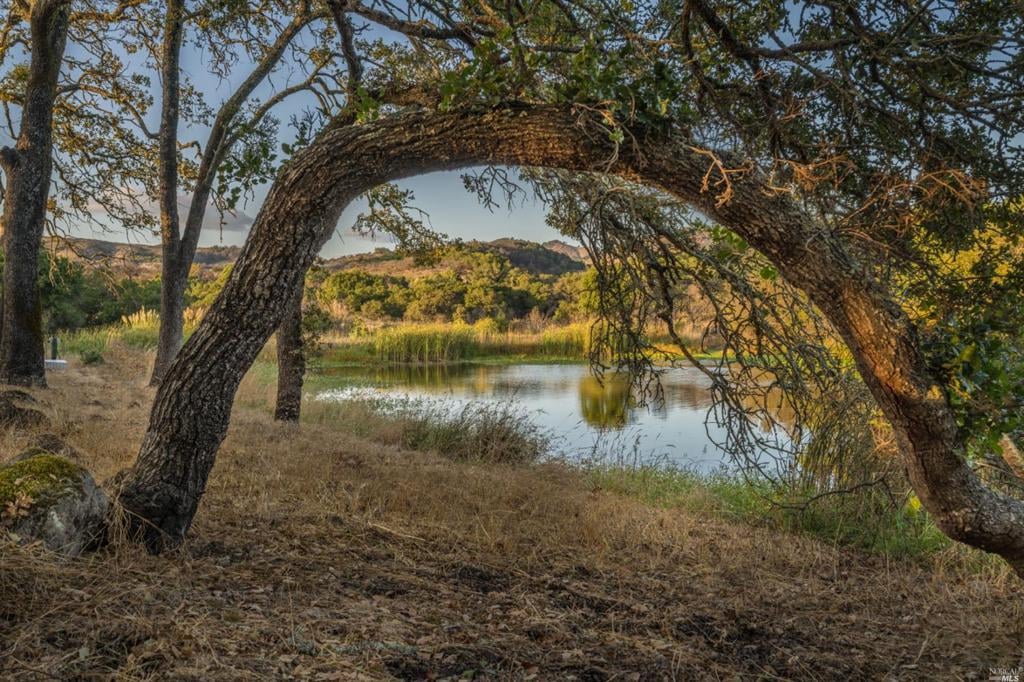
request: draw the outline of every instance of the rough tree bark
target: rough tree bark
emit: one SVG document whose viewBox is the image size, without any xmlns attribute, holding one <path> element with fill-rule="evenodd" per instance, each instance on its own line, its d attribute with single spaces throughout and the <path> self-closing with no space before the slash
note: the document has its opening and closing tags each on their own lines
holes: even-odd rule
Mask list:
<svg viewBox="0 0 1024 682">
<path fill-rule="evenodd" d="M 0 382 L 22 385 L 45 386 L 44 338 L 41 299 L 38 284 L 38 259 L 42 243 L 52 167 L 53 114 L 59 76 L 67 38 L 70 3 L 66 0 L 40 0 L 32 4 L 30 16 L 30 68 L 21 115 L 19 136 L 14 148 L 6 147 L 0 150 L 0 158 L 6 178 L 3 217 L 3 238 L 4 258 L 2 332 L 0 340 Z"/>
<path fill-rule="evenodd" d="M 283 320 L 277 331 L 277 355 L 278 375 L 277 392 L 274 419 L 280 421 L 297 423 L 300 419 L 302 390 L 305 370 L 305 355 L 302 326 L 303 312 L 303 287 L 301 282 L 297 292 L 292 296 L 284 315 Z"/>
<path fill-rule="evenodd" d="M 151 382 L 157 382 L 161 371 L 161 359 L 177 352 L 183 341 L 183 317 L 184 297 L 190 263 L 182 260 L 178 204 L 178 131 L 180 115 L 180 55 L 183 37 L 185 16 L 183 0 L 168 0 L 164 17 L 164 30 L 161 52 L 162 99 L 158 146 L 159 201 L 162 251 L 161 276 L 161 321 L 157 350 L 157 364 Z M 179 324 L 164 324 L 163 320 L 178 320 Z"/>
<path fill-rule="evenodd" d="M 922 503 L 943 530 L 954 539 L 1000 555 L 1024 575 L 1024 505 L 985 487 L 963 458 L 963 444 L 943 390 L 931 378 L 912 324 L 882 283 L 875 281 L 838 236 L 807 213 L 789 195 L 771 190 L 767 179 L 756 170 L 731 175 L 732 195 L 724 204 L 706 179 L 719 172 L 713 158 L 682 136 L 633 130 L 630 143 L 615 148 L 587 116 L 556 105 L 502 108 L 483 113 L 407 114 L 360 126 L 329 129 L 286 167 L 272 187 L 228 282 L 199 329 L 176 360 L 158 391 L 138 460 L 127 477 L 120 501 L 136 518 L 136 528 L 152 551 L 179 541 L 188 530 L 226 429 L 237 384 L 283 317 L 290 297 L 333 229 L 344 207 L 361 193 L 384 182 L 423 173 L 478 164 L 525 165 L 608 172 L 663 189 L 698 208 L 763 252 L 790 282 L 806 291 L 848 343 L 862 376 L 895 431 L 910 479 Z M 740 160 L 725 153 L 715 155 L 725 168 L 741 168 Z"/>
<path fill-rule="evenodd" d="M 150 384 L 158 385 L 182 346 L 184 328 L 185 292 L 218 170 L 237 139 L 236 123 L 246 101 L 276 66 L 295 37 L 321 14 L 301 10 L 284 29 L 246 78 L 222 105 L 213 121 L 198 167 L 192 197 L 183 228 L 179 230 L 177 199 L 177 170 L 175 165 L 175 190 L 173 214 L 173 233 L 162 232 L 161 310 L 156 358 Z M 164 110 L 172 99 L 176 110 L 178 99 L 178 69 L 182 23 L 178 20 L 177 51 L 170 55 L 170 24 L 165 30 L 162 67 L 164 72 Z M 162 119 L 160 135 L 161 149 L 166 140 L 177 146 L 177 128 L 176 119 L 173 131 L 165 127 Z M 269 99 L 261 109 L 262 114 L 293 90 L 288 89 Z M 177 13 L 169 2 L 167 10 L 167 22 Z M 173 90 L 169 89 L 169 67 L 174 69 Z M 162 210 L 161 218 L 162 228 L 165 214 Z"/>
</svg>

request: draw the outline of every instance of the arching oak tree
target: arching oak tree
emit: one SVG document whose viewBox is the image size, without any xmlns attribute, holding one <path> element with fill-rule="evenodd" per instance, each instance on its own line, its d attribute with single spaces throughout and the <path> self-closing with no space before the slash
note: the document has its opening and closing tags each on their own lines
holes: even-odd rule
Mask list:
<svg viewBox="0 0 1024 682">
<path fill-rule="evenodd" d="M 122 493 L 121 502 L 141 520 L 150 547 L 181 538 L 188 528 L 226 428 L 234 393 L 242 376 L 285 313 L 289 293 L 299 283 L 348 202 L 376 184 L 419 173 L 485 163 L 543 166 L 582 171 L 601 169 L 661 188 L 696 206 L 761 250 L 788 280 L 808 293 L 848 343 L 861 373 L 900 439 L 907 469 L 925 507 L 950 536 L 1005 557 L 1018 571 L 1024 569 L 1024 505 L 986 489 L 965 462 L 954 413 L 926 365 L 914 328 L 885 286 L 870 276 L 841 238 L 785 193 L 772 192 L 770 178 L 755 168 L 731 175 L 729 200 L 709 188 L 705 178 L 744 164 L 722 151 L 711 156 L 680 132 L 631 131 L 635 144 L 616 148 L 590 116 L 567 107 L 530 106 L 477 114 L 407 115 L 356 128 L 329 131 L 290 164 L 273 189 L 225 289 L 159 390 L 140 456 Z"/>
<path fill-rule="evenodd" d="M 442 101 L 417 111 L 381 110 L 379 120 L 356 126 L 337 120 L 280 172 L 223 294 L 170 370 L 156 400 L 138 462 L 128 476 L 122 499 L 153 549 L 179 540 L 188 529 L 227 424 L 238 381 L 274 328 L 345 205 L 383 182 L 435 170 L 499 163 L 611 174 L 664 191 L 726 229 L 734 246 L 759 250 L 787 284 L 806 296 L 845 344 L 862 380 L 892 427 L 909 480 L 936 523 L 953 538 L 1002 556 L 1019 571 L 1024 571 L 1024 503 L 985 486 L 968 463 L 974 451 L 1020 425 L 1020 372 L 1008 363 L 1005 350 L 1018 341 L 1004 327 L 981 333 L 985 313 L 970 305 L 975 284 L 948 291 L 932 282 L 934 315 L 908 310 L 908 293 L 932 276 L 933 244 L 957 254 L 996 222 L 1019 235 L 1020 215 L 1013 208 L 1024 174 L 1019 145 L 1024 106 L 1021 17 L 1009 8 L 955 4 L 841 3 L 784 13 L 769 2 L 739 6 L 692 0 L 681 8 L 586 3 L 518 6 L 487 16 L 485 29 L 471 36 L 472 55 L 440 68 Z M 446 26 L 464 24 L 470 9 L 424 4 L 424 12 Z M 969 352 L 950 359 L 943 350 L 967 332 L 978 342 L 980 365 Z M 666 255 L 673 251 L 670 235 L 655 236 Z M 1012 261 L 998 281 L 1019 281 Z"/>
</svg>

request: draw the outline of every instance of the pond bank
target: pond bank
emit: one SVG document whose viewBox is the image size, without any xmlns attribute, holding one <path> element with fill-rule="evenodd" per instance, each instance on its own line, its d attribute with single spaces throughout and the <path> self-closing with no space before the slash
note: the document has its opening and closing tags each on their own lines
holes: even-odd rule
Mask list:
<svg viewBox="0 0 1024 682">
<path fill-rule="evenodd" d="M 709 436 L 723 433 L 705 422 L 711 401 L 704 375 L 695 370 L 667 374 L 662 405 L 654 407 L 635 405 L 626 385 L 596 381 L 582 365 L 467 366 L 327 368 L 308 375 L 303 423 L 343 428 L 362 437 L 412 449 L 444 453 L 449 459 L 517 464 L 553 458 L 584 473 L 591 486 L 659 507 L 685 509 L 751 525 L 811 536 L 832 544 L 864 550 L 887 557 L 953 564 L 975 575 L 1004 569 L 998 560 L 951 543 L 909 497 L 894 499 L 892 491 L 868 490 L 859 495 L 827 495 L 805 504 L 817 491 L 775 487 L 765 481 L 743 477 L 732 460 L 716 450 Z M 272 363 L 258 363 L 247 378 L 241 396 L 253 408 L 271 410 L 277 370 Z"/>
<path fill-rule="evenodd" d="M 989 667 L 1014 667 L 1024 644 L 1024 595 L 1019 582 L 998 571 L 965 573 L 949 558 L 925 564 L 870 554 L 694 508 L 650 502 L 562 464 L 513 465 L 452 462 L 432 452 L 404 448 L 394 423 L 374 422 L 365 434 L 352 433 L 352 423 L 318 418 L 313 409 L 300 429 L 273 423 L 265 407 L 266 387 L 247 380 L 189 540 L 181 550 L 155 558 L 132 546 L 116 546 L 76 562 L 54 562 L 33 549 L 0 546 L 0 677 L 102 677 L 378 679 L 444 677 L 472 679 L 720 679 L 771 677 L 787 679 L 904 679 L 985 677 Z M 72 368 L 54 377 L 45 395 L 58 427 L 83 454 L 84 463 L 101 481 L 133 461 L 153 393 L 145 387 L 149 355 L 112 347 L 104 365 Z"/>
<path fill-rule="evenodd" d="M 350 424 L 310 419 L 300 430 L 274 423 L 256 403 L 263 389 L 249 382 L 243 392 L 189 540 L 180 551 L 157 557 L 120 545 L 74 562 L 53 562 L 34 549 L 3 546 L 0 576 L 0 677 L 32 677 L 43 671 L 60 678 L 315 679 L 569 679 L 903 679 L 984 677 L 990 667 L 1015 667 L 1024 641 L 1021 584 L 997 573 L 963 573 L 950 562 L 926 564 L 887 558 L 728 518 L 711 510 L 645 501 L 583 471 L 553 464 L 521 466 L 451 461 L 401 446 L 394 427 L 379 422 L 367 436 L 351 433 Z M 45 396 L 57 425 L 82 452 L 86 465 L 100 481 L 132 462 L 154 393 L 145 384 L 148 355 L 113 347 L 105 364 L 55 374 Z"/>
</svg>

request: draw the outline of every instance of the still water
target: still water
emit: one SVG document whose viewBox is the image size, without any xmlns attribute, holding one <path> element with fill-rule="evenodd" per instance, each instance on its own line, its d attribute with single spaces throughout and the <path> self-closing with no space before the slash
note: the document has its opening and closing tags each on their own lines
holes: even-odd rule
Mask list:
<svg viewBox="0 0 1024 682">
<path fill-rule="evenodd" d="M 555 436 L 554 449 L 558 455 L 572 459 L 593 457 L 629 462 L 666 462 L 705 472 L 730 467 L 731 459 L 715 445 L 724 441 L 724 430 L 708 417 L 711 404 L 710 379 L 696 368 L 668 368 L 660 377 L 664 399 L 646 404 L 631 393 L 628 382 L 608 375 L 600 382 L 586 365 L 521 364 L 517 365 L 469 365 L 418 367 L 351 367 L 327 369 L 315 379 L 315 400 L 344 400 L 361 394 L 382 392 L 390 396 L 446 401 L 455 409 L 469 401 L 514 401 L 535 423 Z"/>
</svg>

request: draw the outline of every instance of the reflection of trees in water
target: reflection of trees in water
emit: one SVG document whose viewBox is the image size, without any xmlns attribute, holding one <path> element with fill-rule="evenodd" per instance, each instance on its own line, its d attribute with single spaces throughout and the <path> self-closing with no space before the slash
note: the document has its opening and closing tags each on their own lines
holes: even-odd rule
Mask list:
<svg viewBox="0 0 1024 682">
<path fill-rule="evenodd" d="M 631 395 L 629 380 L 620 377 L 606 376 L 603 381 L 589 374 L 580 379 L 578 388 L 581 414 L 589 425 L 599 428 L 620 428 L 628 423 L 630 409 L 636 404 Z"/>
<path fill-rule="evenodd" d="M 641 407 L 664 421 L 674 409 L 708 410 L 713 407 L 714 397 L 706 381 L 681 373 L 667 373 L 661 377 L 661 396 L 651 392 L 641 394 L 625 375 L 607 374 L 602 381 L 589 374 L 580 379 L 579 390 L 581 413 L 588 424 L 598 428 L 619 428 L 634 421 L 632 412 Z M 742 412 L 712 413 L 712 421 L 724 427 L 723 418 L 738 418 L 746 421 L 763 432 L 788 443 L 797 418 L 792 407 L 778 387 L 770 387 L 760 396 L 743 396 L 739 403 L 742 407 Z"/>
<path fill-rule="evenodd" d="M 663 420 L 669 417 L 671 410 L 679 408 L 694 409 L 708 409 L 712 403 L 712 396 L 702 377 L 692 377 L 682 373 L 667 373 L 661 377 L 661 396 L 651 392 L 644 394 L 633 385 L 627 375 L 610 373 L 599 379 L 588 373 L 579 379 L 578 390 L 582 415 L 589 425 L 599 428 L 619 428 L 633 421 L 632 414 L 635 409 L 643 408 L 650 414 Z"/>
<path fill-rule="evenodd" d="M 699 380 L 694 381 L 689 377 L 666 375 L 661 378 L 661 396 L 639 394 L 626 375 L 607 374 L 601 381 L 589 373 L 579 379 L 578 388 L 581 412 L 587 423 L 598 428 L 619 428 L 632 421 L 632 411 L 642 408 L 652 415 L 664 420 L 669 417 L 671 410 L 679 408 L 694 409 L 708 409 L 712 403 L 712 397 L 708 387 Z"/>
<path fill-rule="evenodd" d="M 673 406 L 680 406 L 690 408 L 701 408 L 705 409 L 711 406 L 712 398 L 710 391 L 703 383 L 686 381 L 682 382 L 666 377 L 662 382 L 665 402 Z"/>
<path fill-rule="evenodd" d="M 664 421 L 678 408 L 704 410 L 712 406 L 712 396 L 705 376 L 682 369 L 668 371 L 661 377 L 662 401 L 649 396 L 644 401 L 632 390 L 627 376 L 610 372 L 600 381 L 584 366 L 517 366 L 453 364 L 449 365 L 387 365 L 367 367 L 344 367 L 325 370 L 323 375 L 337 378 L 347 383 L 367 384 L 385 388 L 411 388 L 433 393 L 463 392 L 468 396 L 510 396 L 517 399 L 578 394 L 581 416 L 591 427 L 602 429 L 620 428 L 633 421 L 633 410 L 644 409 Z M 759 407 L 770 406 L 769 411 L 778 423 L 789 427 L 793 420 L 792 408 L 783 400 L 778 389 L 772 389 L 759 405 L 751 396 L 741 401 L 750 418 L 766 433 L 774 427 L 770 420 L 758 419 Z"/>
<path fill-rule="evenodd" d="M 489 379 L 485 367 L 459 364 L 451 365 L 377 365 L 369 367 L 346 367 L 326 369 L 324 375 L 362 383 L 370 383 L 382 387 L 410 387 L 426 389 L 447 389 L 454 381 L 469 378 L 473 378 L 472 385 L 481 386 L 488 385 Z"/>
</svg>

